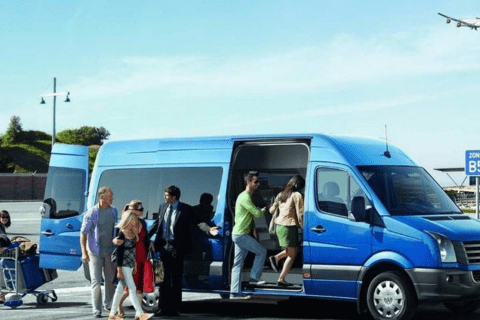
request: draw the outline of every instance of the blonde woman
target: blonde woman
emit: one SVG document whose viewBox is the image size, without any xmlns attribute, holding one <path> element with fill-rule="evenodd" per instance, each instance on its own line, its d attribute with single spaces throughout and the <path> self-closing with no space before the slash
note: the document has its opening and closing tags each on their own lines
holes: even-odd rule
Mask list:
<svg viewBox="0 0 480 320">
<path fill-rule="evenodd" d="M 146 227 L 146 223 L 144 219 L 142 219 L 144 208 L 142 202 L 139 200 L 132 200 L 125 206 L 124 211 L 131 210 L 133 211 L 139 219 L 142 225 L 142 229 L 138 235 L 138 240 L 135 245 L 136 249 L 135 255 L 136 257 L 136 267 L 133 276 L 137 291 L 137 295 L 140 302 L 143 300 L 143 293 L 150 293 L 154 292 L 155 288 L 154 282 L 153 267 L 151 263 L 147 258 L 150 241 Z M 122 306 L 129 294 L 128 289 L 125 289 L 122 296 L 119 304 L 118 313 L 121 317 L 126 315 Z M 117 245 L 116 241 L 113 243 Z M 119 244 L 124 242 L 121 241 Z"/>
<path fill-rule="evenodd" d="M 135 245 L 138 240 L 138 236 L 142 229 L 142 224 L 133 210 L 127 210 L 122 213 L 121 219 L 117 226 L 120 230 L 119 237 L 125 241 L 117 248 L 117 251 L 115 257 L 117 261 L 117 278 L 120 280 L 117 286 L 113 300 L 108 320 L 119 320 L 125 318 L 117 313 L 118 307 L 125 287 L 129 287 L 129 297 L 136 311 L 135 320 L 145 320 L 151 318 L 153 314 L 144 313 L 137 295 L 135 283 L 133 277 L 133 273 L 135 266 Z"/>
<path fill-rule="evenodd" d="M 273 270 L 279 273 L 278 265 L 279 261 L 286 258 L 284 265 L 277 281 L 277 286 L 289 286 L 290 284 L 286 281 L 286 277 L 295 259 L 299 245 L 298 240 L 298 230 L 303 228 L 303 223 L 304 207 L 303 198 L 299 191 L 304 187 L 305 183 L 304 179 L 299 175 L 294 175 L 281 192 L 277 196 L 274 203 L 270 208 L 270 213 L 275 213 L 278 209 L 279 213 L 276 219 L 276 232 L 280 247 L 286 248 L 276 255 L 268 257 Z"/>
</svg>

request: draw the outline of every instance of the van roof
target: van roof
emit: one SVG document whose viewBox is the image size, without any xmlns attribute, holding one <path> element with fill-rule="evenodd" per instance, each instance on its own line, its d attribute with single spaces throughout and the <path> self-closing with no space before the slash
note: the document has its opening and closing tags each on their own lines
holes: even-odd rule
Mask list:
<svg viewBox="0 0 480 320">
<path fill-rule="evenodd" d="M 108 141 L 102 146 L 100 154 L 105 153 L 118 156 L 126 155 L 155 153 L 160 151 L 213 150 L 220 152 L 230 153 L 234 145 L 240 143 L 257 142 L 305 142 L 310 146 L 311 154 L 311 161 L 326 161 L 344 163 L 348 163 L 353 166 L 374 164 L 379 165 L 383 164 L 400 165 L 418 165 L 400 149 L 392 143 L 387 144 L 392 157 L 388 159 L 384 154 L 387 148 L 385 141 L 381 139 L 346 135 L 304 134 L 269 134 L 226 136 L 169 138 L 136 140 Z"/>
</svg>

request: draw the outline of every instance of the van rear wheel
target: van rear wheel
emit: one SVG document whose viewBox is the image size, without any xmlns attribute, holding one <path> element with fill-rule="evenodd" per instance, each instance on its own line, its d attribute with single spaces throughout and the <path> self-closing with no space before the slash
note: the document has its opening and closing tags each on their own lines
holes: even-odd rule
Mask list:
<svg viewBox="0 0 480 320">
<path fill-rule="evenodd" d="M 371 282 L 368 287 L 367 296 L 367 303 L 369 311 L 373 318 L 377 320 L 406 320 L 411 319 L 415 312 L 416 306 L 416 300 L 413 291 L 404 277 L 395 272 L 385 272 L 376 276 Z"/>
<path fill-rule="evenodd" d="M 143 310 L 148 313 L 157 313 L 159 310 L 159 303 L 160 293 L 159 288 L 160 287 L 156 286 L 154 292 L 150 293 L 144 293 L 143 298 L 141 302 Z"/>
<path fill-rule="evenodd" d="M 469 314 L 475 312 L 480 306 L 480 300 L 473 300 L 469 301 L 454 301 L 444 302 L 445 307 L 449 309 L 451 311 L 456 313 L 465 314 Z"/>
</svg>

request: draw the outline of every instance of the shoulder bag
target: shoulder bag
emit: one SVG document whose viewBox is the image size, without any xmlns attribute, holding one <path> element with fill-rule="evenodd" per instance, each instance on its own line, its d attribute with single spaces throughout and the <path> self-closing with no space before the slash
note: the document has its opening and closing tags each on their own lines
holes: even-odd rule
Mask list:
<svg viewBox="0 0 480 320">
<path fill-rule="evenodd" d="M 278 216 L 279 212 L 279 209 L 277 209 L 273 215 L 270 221 L 269 228 L 268 230 L 270 235 L 276 235 L 276 223 L 275 221 Z"/>
</svg>

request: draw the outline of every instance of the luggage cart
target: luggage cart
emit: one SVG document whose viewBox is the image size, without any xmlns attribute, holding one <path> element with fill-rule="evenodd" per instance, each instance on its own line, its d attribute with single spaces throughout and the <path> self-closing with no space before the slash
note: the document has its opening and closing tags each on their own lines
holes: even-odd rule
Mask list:
<svg viewBox="0 0 480 320">
<path fill-rule="evenodd" d="M 20 258 L 20 254 L 19 243 L 13 243 L 7 250 L 0 254 L 0 294 L 6 294 L 4 305 L 15 309 L 23 304 L 22 298 L 28 294 L 32 294 L 36 296 L 38 305 L 43 305 L 47 303 L 49 299 L 53 302 L 57 301 L 57 296 L 54 290 L 35 290 L 45 283 L 55 279 L 57 275 L 55 270 L 43 269 L 39 268 L 39 255 L 31 255 L 26 257 Z"/>
</svg>

